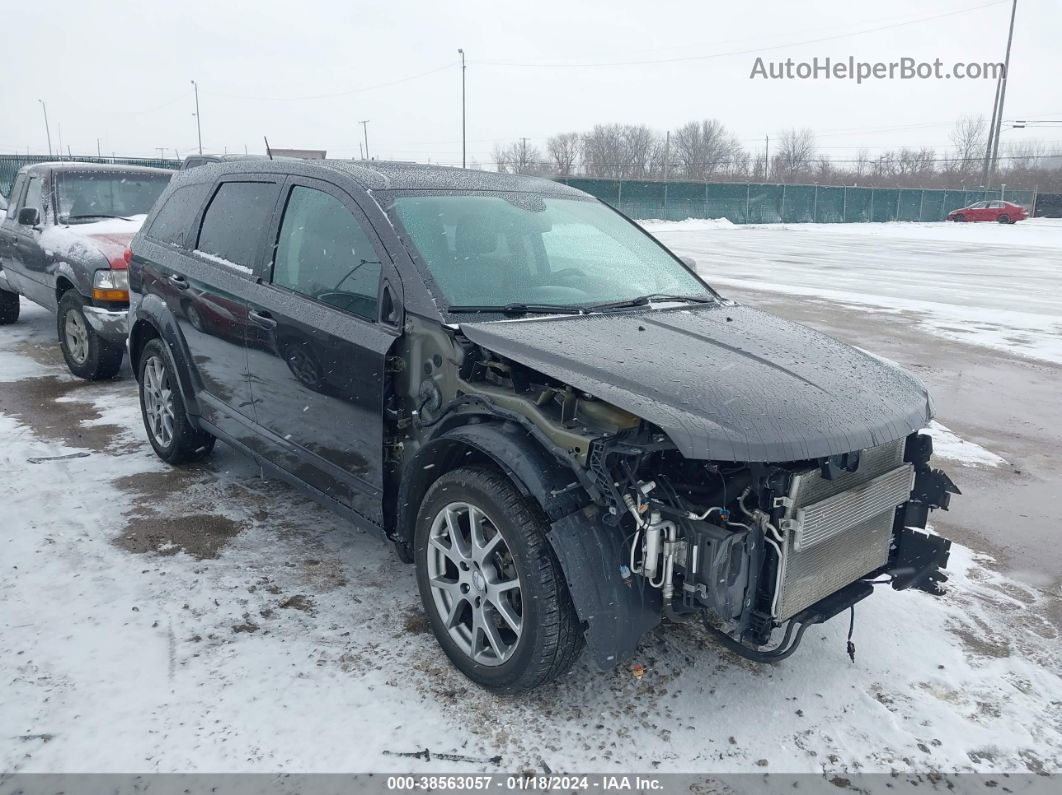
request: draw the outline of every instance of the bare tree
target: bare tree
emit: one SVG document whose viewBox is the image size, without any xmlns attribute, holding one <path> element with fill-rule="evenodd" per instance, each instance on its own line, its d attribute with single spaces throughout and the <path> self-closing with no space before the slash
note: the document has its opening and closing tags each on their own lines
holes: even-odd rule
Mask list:
<svg viewBox="0 0 1062 795">
<path fill-rule="evenodd" d="M 816 152 L 816 144 L 814 132 L 807 128 L 799 130 L 793 129 L 786 130 L 781 137 L 778 152 L 774 160 L 775 173 L 784 180 L 788 180 L 809 174 Z"/>
<path fill-rule="evenodd" d="M 539 174 L 545 171 L 541 154 L 538 149 L 529 143 L 527 138 L 522 138 L 508 146 L 495 144 L 493 155 L 498 172 L 518 174 Z"/>
<path fill-rule="evenodd" d="M 578 161 L 579 152 L 581 147 L 581 136 L 573 131 L 552 136 L 547 142 L 547 150 L 557 174 L 561 176 L 569 176 L 573 174 Z"/>
<path fill-rule="evenodd" d="M 582 160 L 587 176 L 616 179 L 645 178 L 658 174 L 662 160 L 659 149 L 660 137 L 648 127 L 641 125 L 608 124 L 596 126 L 582 138 Z"/>
<path fill-rule="evenodd" d="M 951 141 L 955 148 L 954 159 L 951 164 L 950 170 L 964 174 L 974 171 L 984 162 L 986 143 L 987 123 L 983 115 L 975 116 L 966 115 L 960 118 L 956 123 L 950 135 Z"/>
<path fill-rule="evenodd" d="M 699 122 L 691 121 L 678 128 L 673 135 L 671 144 L 675 158 L 682 166 L 681 176 L 691 180 L 706 181 L 717 171 L 724 171 L 730 163 L 738 147 L 722 123 L 714 119 L 707 119 Z"/>
</svg>

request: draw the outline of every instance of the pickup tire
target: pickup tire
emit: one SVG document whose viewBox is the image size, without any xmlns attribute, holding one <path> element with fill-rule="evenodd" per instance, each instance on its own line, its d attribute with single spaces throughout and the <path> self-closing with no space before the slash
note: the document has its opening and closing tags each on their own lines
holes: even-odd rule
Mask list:
<svg viewBox="0 0 1062 795">
<path fill-rule="evenodd" d="M 431 486 L 422 502 L 415 527 L 414 556 L 419 591 L 434 634 L 452 663 L 473 682 L 489 690 L 505 693 L 526 691 L 552 681 L 568 671 L 583 648 L 583 632 L 561 570 L 546 537 L 548 522 L 537 503 L 521 494 L 503 474 L 490 468 L 468 467 L 445 473 Z"/>
<path fill-rule="evenodd" d="M 175 372 L 162 340 L 155 338 L 147 343 L 140 355 L 138 374 L 138 388 L 143 421 L 149 441 L 157 455 L 166 462 L 176 465 L 200 460 L 211 452 L 216 440 L 214 436 L 193 426 L 188 418 Z"/>
<path fill-rule="evenodd" d="M 15 323 L 18 319 L 20 311 L 20 299 L 18 294 L 9 292 L 4 290 L 0 290 L 0 325 L 7 325 Z"/>
<path fill-rule="evenodd" d="M 57 318 L 57 329 L 61 348 L 68 367 L 73 374 L 81 378 L 93 381 L 113 378 L 120 369 L 124 354 L 124 346 L 120 343 L 110 342 L 100 337 L 88 322 L 84 312 L 85 300 L 76 290 L 70 289 L 63 294 L 59 303 Z"/>
</svg>

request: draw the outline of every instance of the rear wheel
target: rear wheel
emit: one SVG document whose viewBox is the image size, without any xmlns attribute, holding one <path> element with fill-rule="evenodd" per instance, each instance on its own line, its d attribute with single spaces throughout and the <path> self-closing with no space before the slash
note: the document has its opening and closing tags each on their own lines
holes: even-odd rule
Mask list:
<svg viewBox="0 0 1062 795">
<path fill-rule="evenodd" d="M 84 312 L 85 300 L 76 290 L 70 289 L 60 299 L 57 318 L 58 332 L 61 348 L 68 367 L 74 375 L 89 380 L 104 380 L 114 377 L 120 369 L 124 354 L 124 346 L 119 342 L 111 342 L 100 337 L 89 323 Z"/>
<path fill-rule="evenodd" d="M 19 316 L 20 308 L 20 300 L 18 294 L 9 292 L 4 290 L 0 290 L 0 325 L 7 325 L 16 322 Z"/>
<path fill-rule="evenodd" d="M 956 222 L 965 222 L 966 220 L 966 216 L 960 213 L 960 214 L 955 215 L 953 220 Z"/>
<path fill-rule="evenodd" d="M 1008 224 L 1012 222 L 1007 214 L 1003 214 L 998 217 L 998 223 L 1003 224 Z"/>
<path fill-rule="evenodd" d="M 563 575 L 545 536 L 546 520 L 536 504 L 523 497 L 503 474 L 484 468 L 462 468 L 441 476 L 428 491 L 417 518 L 414 552 L 419 590 L 435 636 L 450 660 L 471 680 L 488 689 L 500 692 L 518 692 L 541 686 L 568 671 L 582 648 L 583 636 Z"/>
<path fill-rule="evenodd" d="M 213 436 L 192 426 L 187 416 L 177 380 L 162 341 L 156 338 L 149 341 L 141 353 L 138 376 L 140 401 L 144 423 L 150 443 L 158 456 L 170 464 L 180 464 L 201 459 L 210 453 L 215 443 Z"/>
</svg>

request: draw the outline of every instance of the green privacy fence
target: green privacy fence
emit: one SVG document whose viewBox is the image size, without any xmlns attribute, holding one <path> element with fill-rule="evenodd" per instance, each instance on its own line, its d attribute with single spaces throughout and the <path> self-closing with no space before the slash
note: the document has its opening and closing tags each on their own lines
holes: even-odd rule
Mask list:
<svg viewBox="0 0 1062 795">
<path fill-rule="evenodd" d="M 36 163 L 55 161 L 60 158 L 43 155 L 0 155 L 0 192 L 5 196 L 9 195 L 15 176 L 23 166 Z M 126 165 L 146 166 L 173 169 L 179 168 L 181 161 L 174 159 L 163 159 L 115 157 L 110 158 L 102 157 L 76 156 L 62 159 L 91 163 L 112 163 Z"/>
<path fill-rule="evenodd" d="M 701 183 L 564 178 L 559 181 L 595 196 L 635 219 L 683 220 L 689 218 L 725 218 L 734 223 L 824 223 L 914 221 L 941 221 L 952 210 L 980 201 L 1001 198 L 1000 191 L 847 187 L 841 186 L 738 183 Z M 1035 191 L 1007 191 L 1002 198 L 1032 208 L 1035 202 Z"/>
</svg>

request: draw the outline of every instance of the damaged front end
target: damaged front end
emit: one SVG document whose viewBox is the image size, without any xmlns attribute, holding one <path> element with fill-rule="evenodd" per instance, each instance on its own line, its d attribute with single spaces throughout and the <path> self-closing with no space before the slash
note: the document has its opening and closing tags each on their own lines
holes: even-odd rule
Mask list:
<svg viewBox="0 0 1062 795">
<path fill-rule="evenodd" d="M 517 362 L 466 342 L 452 401 L 421 391 L 419 424 L 437 427 L 477 411 L 495 415 L 509 427 L 521 426 L 568 468 L 570 485 L 551 494 L 577 491 L 586 497 L 551 515 L 550 538 L 586 632 L 591 653 L 602 666 L 613 665 L 632 654 L 643 635 L 665 617 L 674 622 L 701 621 L 726 647 L 752 660 L 773 663 L 793 653 L 807 628 L 836 616 L 870 594 L 876 583 L 940 593 L 951 542 L 924 531 L 930 509 L 945 508 L 958 489 L 942 471 L 931 469 L 932 439 L 916 432 L 868 448 L 798 461 L 762 462 L 708 460 L 686 456 L 658 425 Z M 772 634 L 784 627 L 781 641 L 771 646 Z"/>
<path fill-rule="evenodd" d="M 591 451 L 591 467 L 608 500 L 604 521 L 630 540 L 620 568 L 643 587 L 659 591 L 661 614 L 675 622 L 698 618 L 732 650 L 751 659 L 764 662 L 783 660 L 795 650 L 806 628 L 841 613 L 871 593 L 874 584 L 889 583 L 898 590 L 914 587 L 939 595 L 951 542 L 924 532 L 929 509 L 947 507 L 950 495 L 959 491 L 945 474 L 929 467 L 933 440 L 918 433 L 869 449 L 810 461 L 748 464 L 689 460 L 665 446 L 660 436 L 647 430 L 638 435 L 596 441 Z M 786 625 L 783 639 L 767 650 L 774 629 Z"/>
</svg>

